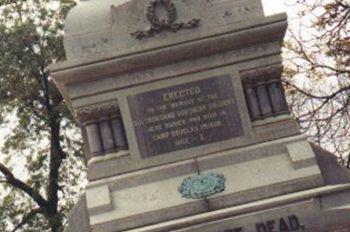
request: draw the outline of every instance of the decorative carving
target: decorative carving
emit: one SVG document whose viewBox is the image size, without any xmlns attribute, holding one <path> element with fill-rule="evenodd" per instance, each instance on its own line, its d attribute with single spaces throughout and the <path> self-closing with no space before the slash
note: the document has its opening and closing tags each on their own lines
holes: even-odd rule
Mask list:
<svg viewBox="0 0 350 232">
<path fill-rule="evenodd" d="M 205 173 L 207 174 L 203 174 L 190 177 L 184 179 L 181 185 L 178 189 L 182 196 L 183 197 L 189 199 L 200 199 L 205 198 L 224 191 L 225 189 L 225 179 L 224 175 L 220 174 L 212 173 Z"/>
<path fill-rule="evenodd" d="M 189 29 L 194 28 L 199 26 L 200 19 L 193 19 L 187 22 L 175 23 L 177 17 L 177 13 L 176 8 L 172 0 L 151 0 L 148 5 L 146 9 L 146 15 L 148 20 L 151 24 L 150 28 L 146 30 L 137 30 L 131 34 L 134 38 L 140 40 L 145 38 L 154 36 L 154 35 L 162 32 L 163 31 L 169 31 L 176 32 L 182 29 Z M 167 13 L 167 19 L 164 20 L 159 18 L 159 17 L 156 13 L 157 7 L 164 7 Z"/>
<path fill-rule="evenodd" d="M 282 67 L 280 66 L 271 66 L 269 67 L 261 68 L 252 70 L 244 71 L 241 73 L 241 77 L 244 84 L 247 85 L 253 84 L 253 85 L 259 82 L 267 82 L 270 80 L 280 80 L 282 71 Z"/>
<path fill-rule="evenodd" d="M 85 123 L 91 121 L 97 121 L 101 119 L 102 118 L 110 118 L 119 114 L 119 106 L 117 101 L 113 101 L 111 102 L 107 102 L 88 106 L 77 109 L 75 113 L 77 118 L 81 123 Z"/>
</svg>

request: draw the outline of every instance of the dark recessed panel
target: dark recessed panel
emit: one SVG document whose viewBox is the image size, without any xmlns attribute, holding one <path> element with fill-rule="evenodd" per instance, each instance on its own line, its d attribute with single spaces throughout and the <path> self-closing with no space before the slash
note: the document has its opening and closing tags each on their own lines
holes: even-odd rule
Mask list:
<svg viewBox="0 0 350 232">
<path fill-rule="evenodd" d="M 154 156 L 222 141 L 242 136 L 244 134 L 232 83 L 231 77 L 227 74 L 226 76 L 214 77 L 197 81 L 151 91 L 128 97 L 128 103 L 134 127 L 141 156 L 144 158 Z"/>
</svg>

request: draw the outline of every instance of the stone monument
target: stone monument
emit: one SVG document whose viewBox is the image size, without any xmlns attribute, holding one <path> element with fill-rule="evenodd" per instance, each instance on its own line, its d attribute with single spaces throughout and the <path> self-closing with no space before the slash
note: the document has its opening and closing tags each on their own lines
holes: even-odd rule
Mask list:
<svg viewBox="0 0 350 232">
<path fill-rule="evenodd" d="M 346 231 L 350 224 L 350 189 L 349 174 L 338 165 L 333 155 L 309 143 L 300 133 L 296 123 L 289 113 L 281 83 L 281 46 L 287 26 L 286 13 L 265 18 L 260 0 L 86 0 L 81 2 L 69 13 L 66 24 L 65 45 L 67 60 L 52 67 L 52 76 L 82 128 L 88 165 L 88 184 L 86 192 L 72 213 L 67 231 L 136 232 L 237 232 Z"/>
</svg>

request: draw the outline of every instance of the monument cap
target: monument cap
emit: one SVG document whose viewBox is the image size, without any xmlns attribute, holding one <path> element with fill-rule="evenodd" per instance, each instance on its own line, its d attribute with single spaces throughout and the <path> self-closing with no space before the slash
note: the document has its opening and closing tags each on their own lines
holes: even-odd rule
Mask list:
<svg viewBox="0 0 350 232">
<path fill-rule="evenodd" d="M 88 63 L 105 58 L 123 56 L 161 47 L 169 46 L 215 35 L 242 28 L 252 24 L 248 21 L 261 21 L 264 17 L 262 5 L 259 0 L 232 0 L 216 1 L 198 0 L 194 1 L 164 0 L 145 1 L 133 0 L 90 0 L 81 2 L 71 10 L 66 20 L 64 41 L 67 59 L 71 64 Z"/>
</svg>

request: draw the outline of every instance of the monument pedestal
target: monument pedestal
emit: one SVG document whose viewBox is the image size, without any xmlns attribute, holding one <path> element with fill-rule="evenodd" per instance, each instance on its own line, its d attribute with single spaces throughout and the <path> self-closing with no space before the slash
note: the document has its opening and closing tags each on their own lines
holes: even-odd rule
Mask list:
<svg viewBox="0 0 350 232">
<path fill-rule="evenodd" d="M 281 46 L 287 25 L 286 14 L 264 17 L 260 0 L 91 0 L 82 2 L 69 13 L 66 25 L 65 47 L 68 60 L 53 67 L 53 77 L 82 128 L 88 164 L 89 183 L 85 195 L 73 211 L 67 231 L 96 231 L 107 232 L 136 231 L 247 232 L 336 231 L 349 226 L 348 220 L 350 192 L 348 173 L 337 165 L 335 158 L 330 154 L 312 145 L 300 133 L 296 123 L 289 113 L 281 81 Z"/>
<path fill-rule="evenodd" d="M 252 232 L 266 232 L 275 231 L 282 232 L 289 231 L 332 232 L 348 232 L 350 227 L 349 215 L 350 211 L 350 184 L 349 171 L 339 167 L 336 158 L 331 154 L 313 145 L 313 151 L 321 171 L 324 182 L 321 186 L 276 196 L 276 191 L 270 191 L 271 197 L 267 197 L 263 191 L 256 191 L 252 199 L 260 197 L 260 200 L 253 200 L 232 206 L 215 209 L 215 203 L 211 205 L 212 199 L 206 199 L 201 202 L 183 201 L 174 193 L 173 186 L 177 186 L 181 179 L 169 181 L 159 181 L 137 187 L 132 187 L 114 192 L 109 190 L 121 185 L 122 180 L 107 180 L 111 188 L 103 186 L 102 182 L 90 184 L 87 192 L 91 197 L 87 204 L 91 207 L 91 204 L 100 204 L 105 200 L 105 208 L 100 207 L 100 211 L 95 211 L 90 208 L 89 212 L 96 212 L 92 217 L 87 215 L 87 210 L 85 198 L 78 203 L 72 214 L 71 221 L 67 231 L 83 231 L 91 225 L 92 231 L 117 231 L 140 232 L 166 232 L 170 231 L 183 232 L 241 232 L 245 231 Z M 238 196 L 235 201 L 243 201 Z M 114 187 L 115 181 L 121 181 Z M 243 194 L 245 201 L 248 194 Z M 226 192 L 219 194 L 224 196 Z"/>
<path fill-rule="evenodd" d="M 349 225 L 348 218 L 350 208 L 350 179 L 347 171 L 339 167 L 334 156 L 316 147 L 312 148 L 302 135 L 296 137 L 269 142 L 246 148 L 238 149 L 217 154 L 211 160 L 207 157 L 200 159 L 171 164 L 165 166 L 119 176 L 91 183 L 87 190 L 87 204 L 89 209 L 91 226 L 97 231 L 189 231 L 193 232 L 254 231 L 260 232 L 281 231 L 337 231 L 336 229 Z M 194 170 L 198 170 L 202 175 L 208 173 L 222 173 L 225 177 L 225 191 L 210 197 L 202 199 L 185 199 L 179 194 L 178 189 L 184 179 L 197 174 Z M 249 155 L 253 156 L 262 155 L 261 159 L 252 159 Z M 240 154 L 246 159 L 239 160 Z"/>
</svg>

